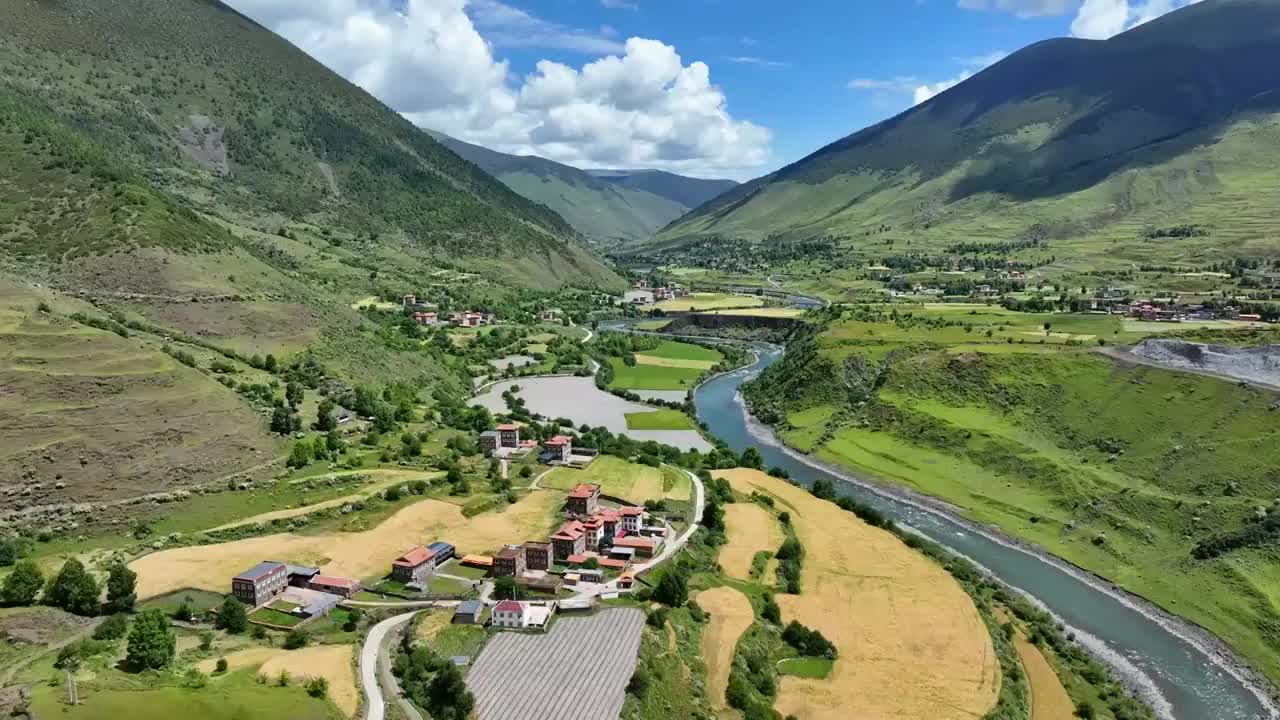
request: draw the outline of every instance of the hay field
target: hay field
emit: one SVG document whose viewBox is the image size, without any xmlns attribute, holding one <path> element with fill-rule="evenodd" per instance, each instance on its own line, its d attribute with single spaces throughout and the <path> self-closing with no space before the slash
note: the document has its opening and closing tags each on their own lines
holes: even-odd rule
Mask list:
<svg viewBox="0 0 1280 720">
<path fill-rule="evenodd" d="M 763 550 L 774 551 L 780 546 L 784 538 L 777 519 L 763 507 L 754 503 L 739 502 L 724 506 L 726 530 L 726 542 L 720 549 L 718 561 L 726 574 L 737 579 L 749 579 L 751 566 L 755 553 Z"/>
<path fill-rule="evenodd" d="M 504 511 L 486 513 L 467 519 L 458 506 L 431 498 L 405 507 L 372 530 L 355 533 L 335 532 L 315 535 L 277 534 L 218 544 L 177 548 L 146 555 L 129 564 L 138 575 L 138 596 L 143 599 L 188 587 L 225 593 L 234 575 L 265 559 L 317 565 L 327 574 L 360 579 L 384 573 L 393 559 L 412 546 L 438 539 L 453 543 L 460 553 L 488 553 L 504 543 L 545 537 L 563 500 L 562 493 L 540 492 L 528 495 Z"/>
<path fill-rule="evenodd" d="M 687 368 L 703 370 L 708 370 L 714 367 L 717 363 L 716 361 L 671 358 L 641 354 L 635 354 L 636 364 L 659 367 L 682 368 Z"/>
<path fill-rule="evenodd" d="M 1031 720 L 1074 720 L 1074 704 L 1062 684 L 1060 679 L 1041 651 L 1027 640 L 1020 630 L 1014 644 L 1029 682 L 1031 694 Z"/>
<path fill-rule="evenodd" d="M 700 592 L 694 597 L 697 604 L 711 616 L 703 631 L 701 646 L 707 673 L 707 695 L 713 707 L 719 711 L 727 707 L 725 696 L 737 643 L 742 634 L 753 624 L 755 618 L 751 603 L 741 592 L 725 585 Z"/>
<path fill-rule="evenodd" d="M 274 680 L 282 670 L 287 671 L 291 679 L 291 684 L 300 685 L 310 678 L 323 677 L 329 681 L 328 696 L 347 718 L 353 716 L 358 708 L 358 691 L 353 663 L 354 645 L 319 645 L 295 650 L 287 650 L 276 648 L 252 648 L 225 655 L 230 670 L 248 667 L 260 666 L 259 673 Z M 202 672 L 211 673 L 216 665 L 216 659 L 207 659 L 196 665 Z M 217 683 L 216 677 L 211 681 Z"/>
<path fill-rule="evenodd" d="M 837 645 L 840 655 L 830 678 L 822 680 L 782 677 L 775 708 L 784 715 L 792 714 L 811 720 L 846 720 L 850 708 L 858 708 L 858 718 L 929 718 L 933 720 L 959 720 L 980 717 L 994 705 L 999 692 L 999 667 L 988 631 L 971 600 L 945 570 L 905 546 L 889 533 L 868 526 L 833 504 L 816 498 L 804 490 L 755 470 L 718 471 L 740 492 L 759 490 L 775 495 L 791 507 L 792 519 L 806 552 L 802 580 L 802 595 L 776 595 L 785 621 L 796 620 L 820 631 Z"/>
<path fill-rule="evenodd" d="M 760 297 L 752 295 L 740 295 L 724 293 L 690 293 L 688 296 L 659 302 L 654 305 L 655 308 L 668 312 L 680 312 L 698 310 L 756 307 L 763 305 L 763 301 Z"/>
</svg>

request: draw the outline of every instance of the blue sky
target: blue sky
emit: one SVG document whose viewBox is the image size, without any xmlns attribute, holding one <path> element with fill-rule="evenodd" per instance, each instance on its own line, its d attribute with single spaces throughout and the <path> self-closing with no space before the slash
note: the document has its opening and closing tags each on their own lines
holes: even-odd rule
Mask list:
<svg viewBox="0 0 1280 720">
<path fill-rule="evenodd" d="M 227 0 L 232 6 L 268 26 L 419 125 L 505 152 L 538 155 L 581 167 L 656 168 L 698 176 L 748 179 L 770 172 L 844 136 L 908 108 L 1025 45 L 1063 35 L 1100 40 L 1197 0 L 796 0 L 790 3 L 761 0 Z"/>
</svg>

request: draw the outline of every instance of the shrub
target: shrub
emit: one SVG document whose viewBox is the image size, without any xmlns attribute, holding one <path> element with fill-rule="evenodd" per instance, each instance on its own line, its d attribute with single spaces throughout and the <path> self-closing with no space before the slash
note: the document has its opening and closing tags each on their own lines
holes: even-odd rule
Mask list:
<svg viewBox="0 0 1280 720">
<path fill-rule="evenodd" d="M 687 580 L 682 570 L 678 568 L 671 568 L 663 576 L 654 590 L 652 596 L 653 600 L 671 607 L 678 607 L 685 604 L 688 600 L 688 593 Z"/>
<path fill-rule="evenodd" d="M 244 605 L 233 596 L 226 596 L 222 604 L 219 608 L 215 620 L 215 626 L 233 634 L 243 633 L 248 625 L 247 612 Z"/>
<path fill-rule="evenodd" d="M 92 636 L 96 639 L 101 640 L 118 640 L 126 635 L 128 627 L 127 617 L 123 614 L 116 614 L 108 617 L 95 629 Z"/>
<path fill-rule="evenodd" d="M 648 673 L 642 665 L 637 666 L 627 685 L 627 692 L 637 697 L 643 696 L 647 691 L 650 681 Z"/>
<path fill-rule="evenodd" d="M 129 635 L 126 663 L 132 667 L 139 669 L 158 669 L 168 666 L 174 659 L 176 647 L 176 637 L 167 618 L 160 610 L 147 610 L 138 614 Z"/>
<path fill-rule="evenodd" d="M 311 697 L 318 698 L 322 698 L 328 693 L 329 683 L 327 679 L 323 677 L 313 677 L 306 682 L 305 687 L 306 691 Z"/>
<path fill-rule="evenodd" d="M 660 607 L 649 612 L 646 619 L 647 624 L 655 628 L 660 629 L 664 627 L 667 621 L 669 609 L 665 607 Z"/>
<path fill-rule="evenodd" d="M 227 658 L 223 657 L 217 660 L 215 668 L 215 673 L 221 674 L 227 672 L 228 668 L 228 663 Z"/>
<path fill-rule="evenodd" d="M 818 631 L 807 627 L 793 620 L 784 630 L 781 638 L 803 655 L 813 657 L 823 657 L 834 660 L 837 656 L 837 651 L 834 645 Z"/>
<path fill-rule="evenodd" d="M 286 636 L 283 645 L 286 650 L 299 649 L 306 646 L 309 640 L 308 635 L 303 631 L 295 629 L 289 632 Z"/>
</svg>

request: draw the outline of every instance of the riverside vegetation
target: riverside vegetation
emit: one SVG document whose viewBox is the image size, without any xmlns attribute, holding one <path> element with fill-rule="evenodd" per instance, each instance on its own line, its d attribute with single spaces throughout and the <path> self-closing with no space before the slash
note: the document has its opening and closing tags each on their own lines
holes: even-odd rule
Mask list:
<svg viewBox="0 0 1280 720">
<path fill-rule="evenodd" d="M 1274 472 L 1279 444 L 1275 395 L 1236 383 L 1152 368 L 1120 365 L 1089 350 L 1099 338 L 1113 343 L 1127 334 L 1103 330 L 1113 317 L 878 306 L 837 306 L 791 342 L 786 357 L 744 390 L 751 408 L 792 447 L 884 482 L 899 483 L 959 506 L 968 517 L 1030 542 L 1210 629 L 1271 679 L 1280 678 L 1279 559 L 1273 541 L 1277 503 Z M 1019 330 L 1018 325 L 1041 324 L 1040 332 Z"/>
</svg>

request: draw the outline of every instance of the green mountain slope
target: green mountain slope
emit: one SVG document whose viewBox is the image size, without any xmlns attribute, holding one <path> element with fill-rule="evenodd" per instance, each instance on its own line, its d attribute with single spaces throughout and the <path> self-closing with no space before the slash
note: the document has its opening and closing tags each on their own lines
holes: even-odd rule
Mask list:
<svg viewBox="0 0 1280 720">
<path fill-rule="evenodd" d="M 532 285 L 580 277 L 613 282 L 614 278 L 574 242 L 572 230 L 554 213 L 511 192 L 434 141 L 388 108 L 276 36 L 218 2 L 138 0 L 44 2 L 2 1 L 5 23 L 0 32 L 0 109 L 6 116 L 4 150 L 35 157 L 39 178 L 24 172 L 0 194 L 0 214 L 10 246 L 22 253 L 60 258 L 68 248 L 75 257 L 142 245 L 184 251 L 221 241 L 190 239 L 190 228 L 169 234 L 151 217 L 137 217 L 133 232 L 123 233 L 117 212 L 105 208 L 126 184 L 172 208 L 207 212 L 248 225 L 269 227 L 285 220 L 305 220 L 401 240 L 424 258 L 455 262 L 472 258 L 496 266 L 533 257 L 548 266 L 571 265 L 532 279 Z M 96 193 L 75 210 L 82 218 L 109 211 L 114 226 L 86 238 L 69 216 L 51 233 L 34 229 L 50 211 L 50 204 L 23 196 L 29 182 L 53 190 L 61 183 L 72 187 L 87 179 Z"/>
<path fill-rule="evenodd" d="M 358 300 L 414 292 L 447 308 L 493 308 L 519 297 L 535 309 L 545 302 L 535 291 L 568 285 L 615 289 L 623 283 L 552 210 L 521 197 L 277 36 L 213 0 L 0 0 L 0 427 L 0 466 L 13 470 L 0 487 L 13 501 L 0 514 L 0 528 L 19 515 L 37 519 L 78 502 L 107 502 L 275 475 L 289 445 L 269 431 L 261 387 L 283 381 L 282 369 L 304 358 L 323 364 L 329 387 L 403 385 L 426 399 L 436 390 L 462 392 L 470 380 L 453 358 L 354 309 Z M 262 368 L 267 353 L 280 361 L 275 374 Z M 315 418 L 315 387 L 304 405 Z"/>
<path fill-rule="evenodd" d="M 438 133 L 432 133 L 441 143 L 494 176 L 520 195 L 554 210 L 578 231 L 589 238 L 607 244 L 644 239 L 691 209 L 736 186 L 734 181 L 691 178 L 658 171 L 637 171 L 583 170 L 535 156 L 518 156 L 501 153 Z"/>
<path fill-rule="evenodd" d="M 1280 78 L 1273 70 L 1280 61 L 1280 3 L 1274 0 L 1206 0 L 1106 41 L 1052 40 L 1030 46 L 944 93 L 889 120 L 845 138 L 788 167 L 721 196 L 664 229 L 653 241 L 658 247 L 680 245 L 699 238 L 804 240 L 818 237 L 861 248 L 925 250 L 963 241 L 1046 240 L 1058 258 L 1119 267 L 1135 262 L 1221 259 L 1229 255 L 1274 254 L 1273 215 L 1280 179 Z M 1145 230 L 1183 224 L 1200 225 L 1209 235 L 1188 240 L 1148 241 Z"/>
</svg>

